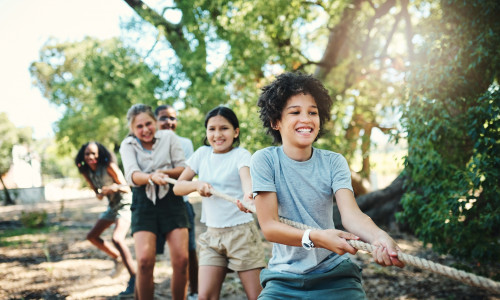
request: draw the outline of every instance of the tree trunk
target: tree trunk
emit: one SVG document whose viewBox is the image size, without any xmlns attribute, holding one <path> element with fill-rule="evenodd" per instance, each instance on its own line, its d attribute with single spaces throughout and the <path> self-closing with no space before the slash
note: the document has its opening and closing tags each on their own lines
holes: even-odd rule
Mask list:
<svg viewBox="0 0 500 300">
<path fill-rule="evenodd" d="M 400 174 L 389 186 L 384 189 L 365 194 L 357 197 L 356 200 L 361 210 L 373 219 L 374 222 L 378 225 L 392 226 L 396 225 L 395 213 L 401 210 L 400 200 L 404 192 L 403 184 L 404 182 L 404 177 Z M 340 214 L 336 205 L 334 205 L 334 220 L 337 229 L 342 229 L 341 219 Z M 396 224 L 401 229 L 407 229 L 403 224 Z"/>
<path fill-rule="evenodd" d="M 5 195 L 5 205 L 11 205 L 15 204 L 15 203 L 10 196 L 10 193 L 9 193 L 7 188 L 4 183 L 0 175 L 0 181 L 2 184 Z"/>
<path fill-rule="evenodd" d="M 353 22 L 356 20 L 357 15 L 361 12 L 360 6 L 364 0 L 353 0 L 352 5 L 345 9 L 338 25 L 331 29 L 327 45 L 322 58 L 315 71 L 315 77 L 322 81 L 326 78 L 330 71 L 342 61 L 343 57 L 341 57 L 342 50 L 346 50 L 345 49 Z"/>
</svg>

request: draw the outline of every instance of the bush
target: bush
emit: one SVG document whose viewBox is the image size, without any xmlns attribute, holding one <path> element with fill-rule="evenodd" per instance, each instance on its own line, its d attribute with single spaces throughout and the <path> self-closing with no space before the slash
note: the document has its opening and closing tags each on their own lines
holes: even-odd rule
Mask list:
<svg viewBox="0 0 500 300">
<path fill-rule="evenodd" d="M 469 1 L 448 0 L 442 1 L 443 19 L 435 25 L 434 39 L 420 49 L 420 62 L 416 63 L 409 79 L 410 85 L 409 102 L 405 111 L 404 124 L 408 134 L 408 155 L 405 160 L 406 192 L 401 201 L 403 212 L 398 215 L 399 220 L 408 223 L 410 227 L 423 242 L 432 244 L 434 250 L 443 254 L 449 254 L 477 265 L 497 264 L 500 259 L 500 242 L 498 230 L 500 226 L 500 157 L 500 87 L 498 83 L 500 60 L 497 49 L 500 42 L 500 3 L 496 1 L 473 0 Z"/>
</svg>

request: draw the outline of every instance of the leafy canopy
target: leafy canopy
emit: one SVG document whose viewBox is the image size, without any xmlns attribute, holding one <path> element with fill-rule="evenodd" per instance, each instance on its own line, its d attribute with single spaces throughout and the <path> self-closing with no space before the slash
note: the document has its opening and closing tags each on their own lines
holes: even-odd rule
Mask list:
<svg viewBox="0 0 500 300">
<path fill-rule="evenodd" d="M 429 15 L 428 26 L 435 29 L 423 36 L 425 41 L 420 48 L 420 57 L 411 74 L 409 100 L 405 110 L 404 125 L 407 131 L 409 147 L 405 171 L 408 177 L 402 203 L 404 211 L 399 215 L 400 220 L 408 222 L 418 236 L 426 243 L 432 243 L 434 249 L 443 253 L 448 253 L 477 262 L 498 262 L 500 258 L 498 229 L 500 225 L 500 135 L 500 88 L 497 81 L 500 64 L 500 18 L 500 3 L 496 1 L 448 1 L 441 1 L 441 7 Z"/>
<path fill-rule="evenodd" d="M 132 48 L 124 46 L 118 39 L 113 39 L 102 41 L 91 38 L 87 38 L 80 42 L 72 42 L 60 43 L 48 41 L 40 52 L 40 61 L 34 62 L 30 69 L 32 75 L 45 97 L 54 104 L 64 107 L 63 117 L 56 124 L 56 137 L 60 144 L 59 153 L 68 154 L 90 140 L 96 140 L 116 150 L 122 139 L 128 134 L 128 127 L 126 119 L 126 112 L 131 105 L 137 103 L 145 103 L 155 106 L 157 102 L 157 97 L 164 92 L 165 86 L 154 68 L 147 65 L 144 61 Z"/>
</svg>

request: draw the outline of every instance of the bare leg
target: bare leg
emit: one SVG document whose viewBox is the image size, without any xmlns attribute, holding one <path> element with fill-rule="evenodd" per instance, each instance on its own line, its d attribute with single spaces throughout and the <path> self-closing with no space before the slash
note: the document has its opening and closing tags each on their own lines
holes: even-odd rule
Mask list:
<svg viewBox="0 0 500 300">
<path fill-rule="evenodd" d="M 120 254 L 112 245 L 112 244 L 100 238 L 101 233 L 114 223 L 113 221 L 101 219 L 99 219 L 94 226 L 87 235 L 87 239 L 99 249 L 107 254 L 115 260 Z"/>
<path fill-rule="evenodd" d="M 133 260 L 132 255 L 128 247 L 125 242 L 125 238 L 127 233 L 130 226 L 130 222 L 119 218 L 115 222 L 115 228 L 113 234 L 112 241 L 116 248 L 120 253 L 123 262 L 129 273 L 132 278 L 136 273 L 136 268 Z"/>
<path fill-rule="evenodd" d="M 166 237 L 170 252 L 171 262 L 173 273 L 171 284 L 172 294 L 172 300 L 184 300 L 186 296 L 187 292 L 188 270 L 188 228 L 178 228 L 169 232 Z"/>
<path fill-rule="evenodd" d="M 136 280 L 136 290 L 137 300 L 154 299 L 154 282 L 153 273 L 155 264 L 156 244 L 156 236 L 154 233 L 146 231 L 139 231 L 134 233 L 133 238 L 134 236 L 137 264 L 138 264 Z"/>
<path fill-rule="evenodd" d="M 220 298 L 220 294 L 223 282 L 227 272 L 227 268 L 223 267 L 213 266 L 200 266 L 199 271 L 199 289 L 198 300 L 217 300 Z"/>
<path fill-rule="evenodd" d="M 242 271 L 238 272 L 238 274 L 245 290 L 246 295 L 249 300 L 256 300 L 262 290 L 262 286 L 260 284 L 260 280 L 259 278 L 261 269 L 251 269 L 253 270 Z"/>
</svg>

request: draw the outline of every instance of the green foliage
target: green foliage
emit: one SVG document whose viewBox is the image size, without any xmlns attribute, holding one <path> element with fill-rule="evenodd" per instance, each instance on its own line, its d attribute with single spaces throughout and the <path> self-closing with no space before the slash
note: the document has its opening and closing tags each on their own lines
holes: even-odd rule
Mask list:
<svg viewBox="0 0 500 300">
<path fill-rule="evenodd" d="M 370 153 L 370 131 L 363 128 L 382 127 L 395 128 L 394 107 L 400 103 L 401 94 L 397 92 L 403 84 L 404 64 L 409 58 L 401 49 L 398 39 L 404 39 L 404 27 L 396 26 L 393 35 L 389 37 L 394 22 L 401 8 L 396 2 L 389 2 L 388 9 L 381 12 L 375 7 L 382 6 L 383 1 L 375 1 L 373 6 L 365 3 L 354 10 L 351 1 L 336 1 L 306 2 L 297 0 L 261 1 L 219 1 L 191 0 L 187 1 L 175 1 L 172 6 L 149 7 L 144 4 L 133 7 L 143 20 L 142 24 L 135 19 L 127 24 L 127 29 L 140 31 L 136 35 L 143 39 L 145 32 L 151 34 L 151 24 L 157 29 L 152 34 L 162 36 L 156 40 L 161 43 L 164 37 L 177 58 L 173 64 L 170 60 L 162 69 L 169 82 L 177 82 L 181 78 L 190 84 L 178 85 L 186 93 L 179 93 L 179 99 L 188 109 L 195 108 L 199 114 L 195 119 L 202 119 L 205 113 L 217 105 L 227 105 L 238 111 L 245 141 L 241 144 L 250 149 L 257 149 L 271 145 L 271 139 L 264 135 L 255 106 L 261 87 L 273 80 L 274 76 L 284 71 L 298 70 L 310 73 L 319 73 L 319 77 L 327 85 L 336 101 L 332 114 L 332 122 L 327 125 L 330 130 L 316 146 L 341 152 L 351 159 L 357 154 L 364 140 L 363 156 L 368 157 Z M 320 59 L 328 44 L 330 33 L 346 29 L 347 38 L 337 41 L 342 49 L 328 64 L 334 65 L 330 73 L 317 71 L 323 64 Z M 168 12 L 176 11 L 183 17 L 175 24 L 159 15 L 159 11 Z M 200 132 L 183 120 L 183 126 L 191 127 L 188 132 Z M 347 21 L 341 16 L 350 14 L 354 16 Z M 203 135 L 193 135 L 193 140 L 202 139 Z M 416 5 L 413 10 L 420 10 Z M 172 65 L 176 72 L 171 72 Z"/>
<path fill-rule="evenodd" d="M 24 210 L 21 214 L 20 220 L 23 225 L 27 228 L 40 228 L 45 226 L 46 224 L 47 216 L 47 212 L 44 210 L 40 210 L 38 211 L 34 211 L 24 212 Z"/>
<path fill-rule="evenodd" d="M 360 153 L 369 162 L 371 127 L 396 128 L 395 108 L 400 103 L 401 95 L 398 91 L 404 83 L 405 65 L 409 58 L 398 41 L 405 38 L 404 27 L 398 24 L 404 8 L 397 2 L 381 1 L 363 2 L 354 9 L 350 0 L 307 2 L 297 0 L 287 1 L 219 1 L 191 0 L 177 1 L 167 8 L 161 2 L 153 9 L 143 3 L 128 1 L 144 22 L 139 22 L 136 17 L 127 24 L 128 32 L 123 42 L 117 40 L 99 41 L 90 38 L 74 43 L 58 43 L 50 40 L 40 52 L 40 60 L 32 65 L 31 72 L 46 97 L 52 102 L 65 108 L 64 116 L 57 124 L 58 153 L 68 155 L 77 147 L 90 139 L 97 140 L 115 150 L 127 132 L 125 111 L 132 103 L 143 102 L 153 105 L 180 103 L 187 109 L 179 113 L 182 123 L 178 134 L 194 139 L 195 146 L 200 145 L 204 135 L 203 118 L 208 111 L 218 105 L 228 105 L 236 110 L 242 124 L 243 146 L 255 150 L 271 144 L 271 139 L 264 135 L 255 105 L 261 88 L 282 71 L 298 70 L 317 74 L 329 89 L 335 101 L 328 133 L 318 141 L 317 146 L 343 153 L 350 160 Z M 330 35 L 342 31 L 338 38 L 337 54 L 328 61 L 322 61 L 331 45 Z M 169 22 L 167 12 L 180 12 L 181 18 L 178 23 Z M 148 38 L 157 40 L 153 48 L 137 49 Z M 322 70 L 325 62 L 332 67 L 328 71 Z M 420 10 L 418 4 L 411 7 L 415 12 Z M 369 168 L 362 172 L 363 176 L 369 176 Z"/>
<path fill-rule="evenodd" d="M 40 51 L 40 61 L 33 63 L 30 69 L 32 75 L 36 80 L 38 86 L 51 103 L 64 107 L 63 117 L 55 124 L 57 128 L 56 137 L 58 141 L 58 153 L 68 155 L 90 140 L 96 140 L 116 151 L 121 141 L 128 134 L 128 127 L 126 119 L 126 113 L 131 104 L 142 103 L 157 106 L 157 96 L 164 92 L 164 83 L 155 72 L 154 68 L 149 67 L 133 49 L 125 46 L 117 39 L 101 41 L 89 37 L 80 42 L 64 43 L 49 41 Z"/>
<path fill-rule="evenodd" d="M 35 145 L 37 152 L 41 154 L 41 165 L 42 173 L 44 177 L 43 182 L 47 183 L 50 179 L 59 178 L 73 178 L 80 177 L 77 169 L 74 164 L 74 160 L 73 160 L 76 155 L 76 150 L 69 155 L 61 156 L 58 151 L 59 147 L 59 144 L 55 142 L 55 138 L 45 138 L 47 139 L 38 140 Z"/>
<path fill-rule="evenodd" d="M 404 211 L 398 216 L 401 221 L 406 221 L 425 243 L 432 243 L 433 249 L 442 253 L 449 253 L 473 262 L 498 262 L 500 258 L 498 229 L 500 225 L 500 136 L 500 89 L 496 81 L 500 64 L 500 54 L 498 48 L 500 41 L 500 3 L 496 1 L 449 1 L 441 1 L 440 19 L 433 19 L 432 13 L 429 22 L 434 29 L 426 38 L 427 43 L 422 44 L 419 62 L 415 66 L 410 79 L 411 86 L 408 104 L 405 111 L 404 125 L 408 133 L 409 147 L 405 171 L 407 175 L 406 192 L 402 200 Z"/>
</svg>

